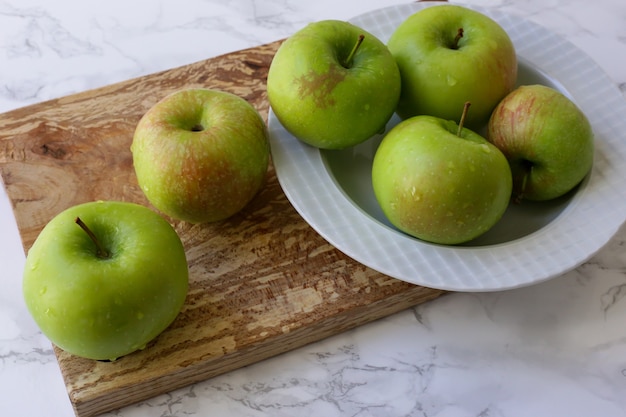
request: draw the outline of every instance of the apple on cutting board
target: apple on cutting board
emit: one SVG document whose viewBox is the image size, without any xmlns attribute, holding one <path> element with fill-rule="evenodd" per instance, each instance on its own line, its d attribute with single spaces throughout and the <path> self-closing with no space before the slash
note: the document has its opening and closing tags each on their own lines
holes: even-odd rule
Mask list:
<svg viewBox="0 0 626 417">
<path fill-rule="evenodd" d="M 237 213 L 247 205 L 263 186 L 269 162 L 269 147 L 267 127 L 256 109 L 244 99 L 233 94 L 212 89 L 195 88 L 177 91 L 165 97 L 146 112 L 136 126 L 131 148 L 135 172 L 140 187 L 152 205 L 163 213 L 173 218 L 191 223 L 201 223 L 221 221 Z"/>
<path fill-rule="evenodd" d="M 284 128 L 297 138 L 310 145 L 323 149 L 343 149 L 362 142 L 384 129 L 395 110 L 400 94 L 400 75 L 395 61 L 386 46 L 372 34 L 345 21 L 325 20 L 311 23 L 290 37 L 280 46 L 270 66 L 267 82 L 268 97 L 272 110 Z"/>
<path fill-rule="evenodd" d="M 132 203 L 109 201 L 100 201 L 81 204 L 67 209 L 56 216 L 45 226 L 28 252 L 23 275 L 23 294 L 28 310 L 43 333 L 58 347 L 77 356 L 99 360 L 113 360 L 143 348 L 169 326 L 178 315 L 184 303 L 188 288 L 188 267 L 183 246 L 176 232 L 164 218 L 146 207 Z"/>
<path fill-rule="evenodd" d="M 517 58 L 513 43 L 504 29 L 489 17 L 477 11 L 459 5 L 440 5 L 426 8 L 415 13 L 402 22 L 391 35 L 387 45 L 397 62 L 401 74 L 402 88 L 397 111 L 400 117 L 404 119 L 417 115 L 429 115 L 449 120 L 458 120 L 464 103 L 468 101 L 472 103 L 472 111 L 467 117 L 466 126 L 476 131 L 486 124 L 492 111 L 501 99 L 514 89 L 517 79 Z"/>
</svg>

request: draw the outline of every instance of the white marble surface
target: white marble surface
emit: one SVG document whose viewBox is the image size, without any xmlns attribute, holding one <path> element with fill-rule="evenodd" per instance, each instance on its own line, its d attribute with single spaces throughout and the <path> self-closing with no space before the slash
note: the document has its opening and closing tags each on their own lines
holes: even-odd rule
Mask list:
<svg viewBox="0 0 626 417">
<path fill-rule="evenodd" d="M 505 292 L 451 295 L 255 365 L 107 414 L 126 417 L 155 416 L 440 416 L 594 416 L 613 417 L 626 416 L 626 233 L 623 229 L 603 250 L 578 269 L 543 284 Z M 328 18 L 343 19 L 397 2 L 378 0 L 317 0 L 311 3 L 294 0 L 191 0 L 184 2 L 157 0 L 82 2 L 66 0 L 0 0 L 0 112 L 188 63 L 286 37 L 310 21 Z M 29 317 L 21 297 L 21 272 L 24 256 L 6 192 L 0 190 L 0 261 L 2 284 L 0 295 L 0 407 L 7 416 L 70 416 L 74 415 L 51 347 Z M 470 4 L 499 8 L 539 23 L 566 37 L 596 60 L 621 90 L 626 92 L 626 3 L 622 0 L 530 0 L 522 3 L 511 0 L 473 0 Z"/>
</svg>

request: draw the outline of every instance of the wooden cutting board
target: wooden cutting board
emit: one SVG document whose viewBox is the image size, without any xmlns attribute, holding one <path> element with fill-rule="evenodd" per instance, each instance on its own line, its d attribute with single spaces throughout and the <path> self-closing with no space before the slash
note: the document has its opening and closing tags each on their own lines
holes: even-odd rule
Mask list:
<svg viewBox="0 0 626 417">
<path fill-rule="evenodd" d="M 81 359 L 54 348 L 77 417 L 87 417 L 113 410 L 276 355 L 437 297 L 444 292 L 406 283 L 383 275 L 352 260 L 326 242 L 294 210 L 280 188 L 274 170 L 270 166 L 267 182 L 260 194 L 240 213 L 224 222 L 206 225 L 193 225 L 170 220 L 184 242 L 190 270 L 190 287 L 185 307 L 173 324 L 144 350 L 110 363 Z M 136 123 L 147 110 L 165 95 L 180 89 L 194 87 L 216 88 L 237 94 L 252 103 L 267 121 L 268 106 L 265 84 L 270 63 L 280 41 L 155 74 L 19 109 L 0 115 L 0 169 L 16 218 L 25 251 L 31 246 L 43 226 L 59 212 L 75 204 L 96 200 L 124 200 L 150 206 L 137 185 L 129 148 Z"/>
</svg>

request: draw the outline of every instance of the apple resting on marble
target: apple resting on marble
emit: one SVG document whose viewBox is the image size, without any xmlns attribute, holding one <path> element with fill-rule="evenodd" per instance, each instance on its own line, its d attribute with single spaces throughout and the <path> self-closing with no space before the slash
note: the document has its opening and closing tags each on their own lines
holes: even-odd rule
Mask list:
<svg viewBox="0 0 626 417">
<path fill-rule="evenodd" d="M 164 218 L 146 207 L 127 202 L 102 201 L 81 204 L 67 209 L 56 216 L 45 226 L 28 252 L 23 277 L 23 294 L 28 310 L 43 333 L 58 347 L 77 356 L 99 360 L 113 360 L 143 348 L 171 324 L 179 313 L 184 303 L 188 288 L 188 267 L 182 243 L 176 232 Z"/>
<path fill-rule="evenodd" d="M 513 175 L 513 184 L 515 200 L 520 201 L 524 199 L 537 201 L 554 199 L 567 193 L 580 183 L 591 170 L 594 152 L 593 131 L 588 119 L 575 103 L 559 91 L 547 86 L 537 84 L 521 86 L 504 98 L 495 109 L 488 124 L 488 140 L 501 150 L 509 161 Z"/>
<path fill-rule="evenodd" d="M 510 168 L 504 155 L 493 145 L 480 135 L 451 121 L 425 115 L 421 115 L 404 120 L 389 131 L 382 141 L 374 156 L 372 171 L 372 182 L 375 196 L 388 220 L 401 231 L 425 241 L 441 244 L 460 244 L 478 237 L 495 225 L 504 213 L 510 201 L 512 182 Z"/>
<path fill-rule="evenodd" d="M 291 36 L 280 46 L 270 66 L 267 83 L 268 98 L 273 111 L 284 128 L 303 142 L 322 149 L 343 149 L 360 143 L 383 130 L 394 112 L 400 95 L 400 75 L 394 59 L 385 45 L 371 33 L 345 21 L 325 20 L 309 24 Z"/>
<path fill-rule="evenodd" d="M 163 213 L 173 218 L 191 223 L 213 222 L 223 220 L 242 210 L 260 190 L 264 183 L 269 161 L 268 131 L 265 123 L 255 108 L 244 99 L 233 94 L 217 90 L 197 88 L 177 91 L 161 100 L 145 113 L 136 127 L 131 148 L 134 167 L 139 185 L 151 204 Z"/>
<path fill-rule="evenodd" d="M 492 111 L 499 101 L 515 87 L 517 79 L 517 58 L 513 43 L 507 33 L 496 21 L 477 11 L 459 5 L 440 5 L 425 8 L 410 16 L 398 26 L 388 41 L 388 47 L 398 63 L 402 81 L 402 89 L 397 111 L 400 117 L 404 119 L 417 115 L 429 115 L 449 120 L 458 120 L 459 111 L 467 101 L 472 102 L 472 110 L 465 123 L 467 127 L 477 130 L 486 124 Z"/>
</svg>

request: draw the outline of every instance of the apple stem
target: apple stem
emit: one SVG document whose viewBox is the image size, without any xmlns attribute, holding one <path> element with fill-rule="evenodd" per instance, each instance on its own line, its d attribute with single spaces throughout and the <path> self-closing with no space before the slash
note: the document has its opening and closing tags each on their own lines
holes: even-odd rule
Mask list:
<svg viewBox="0 0 626 417">
<path fill-rule="evenodd" d="M 95 244 L 97 249 L 96 253 L 99 258 L 105 259 L 110 257 L 109 253 L 102 245 L 95 235 L 91 230 L 80 218 L 81 217 L 76 217 L 75 222 L 77 224 L 85 231 L 90 238 Z"/>
<path fill-rule="evenodd" d="M 464 105 L 463 111 L 461 117 L 458 127 L 457 136 L 459 137 L 463 136 L 461 134 L 469 108 L 471 104 L 468 100 Z"/>
<path fill-rule="evenodd" d="M 514 203 L 519 204 L 521 203 L 524 197 L 525 192 L 527 185 L 528 179 L 530 175 L 532 169 L 532 165 L 528 164 L 526 165 L 524 174 L 522 178 L 522 182 L 519 191 L 516 195 L 514 199 Z"/>
<path fill-rule="evenodd" d="M 463 38 L 464 34 L 464 30 L 463 28 L 459 28 L 453 42 L 452 49 L 456 50 L 459 46 L 458 44 L 461 38 Z"/>
<path fill-rule="evenodd" d="M 361 45 L 363 41 L 365 36 L 361 33 L 358 38 L 356 43 L 345 61 L 343 65 L 345 68 L 349 68 L 352 66 L 352 62 L 355 55 L 357 51 Z"/>
</svg>

